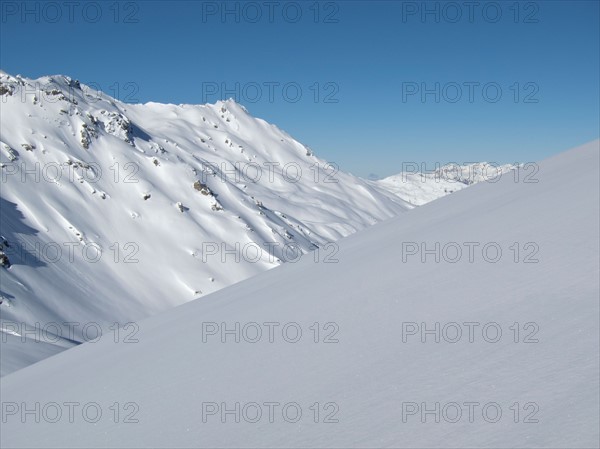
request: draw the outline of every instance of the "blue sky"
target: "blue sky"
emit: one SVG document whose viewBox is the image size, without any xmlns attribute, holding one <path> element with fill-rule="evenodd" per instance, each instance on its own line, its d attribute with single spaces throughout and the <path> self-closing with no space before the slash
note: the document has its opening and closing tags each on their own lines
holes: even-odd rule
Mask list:
<svg viewBox="0 0 600 449">
<path fill-rule="evenodd" d="M 155 1 L 125 2 L 38 2 L 2 1 L 0 67 L 9 73 L 32 77 L 61 73 L 97 86 L 124 101 L 184 103 L 213 102 L 222 97 L 234 97 L 254 115 L 276 124 L 325 158 L 358 175 L 390 175 L 401 170 L 402 162 L 446 163 L 488 160 L 500 163 L 537 160 L 599 137 L 600 116 L 599 1 L 591 1 L 485 2 L 434 2 L 369 1 L 315 2 L 260 1 L 254 2 L 163 2 Z"/>
</svg>

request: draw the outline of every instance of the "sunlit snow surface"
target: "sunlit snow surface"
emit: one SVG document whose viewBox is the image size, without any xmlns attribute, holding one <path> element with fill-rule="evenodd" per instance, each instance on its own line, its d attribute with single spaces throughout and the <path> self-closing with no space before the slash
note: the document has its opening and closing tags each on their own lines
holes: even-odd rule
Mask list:
<svg viewBox="0 0 600 449">
<path fill-rule="evenodd" d="M 232 101 L 208 105 L 124 104 L 62 75 L 33 80 L 1 73 L 0 80 L 1 235 L 10 247 L 2 248 L 13 266 L 0 269 L 1 374 L 6 374 L 75 344 L 94 338 L 97 324 L 108 327 L 128 323 L 211 293 L 318 248 L 333 252 L 326 244 L 412 208 L 398 197 L 344 172 L 313 155 L 312 151 L 276 127 L 249 115 L 244 108 Z M 14 339 L 15 328 L 20 336 L 33 329 L 26 343 Z"/>
<path fill-rule="evenodd" d="M 541 162 L 536 183 L 517 183 L 509 176 L 496 183 L 482 183 L 340 240 L 336 263 L 324 263 L 311 257 L 283 265 L 215 293 L 140 322 L 135 343 L 114 343 L 112 336 L 68 350 L 1 379 L 2 403 L 11 405 L 1 437 L 2 447 L 486 447 L 599 447 L 599 411 L 599 141 Z M 452 344 L 453 334 L 446 335 L 438 342 L 407 332 L 407 323 L 423 323 L 430 329 L 452 323 L 478 323 L 472 343 L 466 334 Z M 436 243 L 477 244 L 473 262 L 466 255 L 452 262 L 450 252 L 437 263 L 434 257 L 407 256 L 412 244 L 434 248 Z M 278 323 L 272 342 L 267 334 L 253 344 L 254 332 L 235 342 L 235 322 L 242 328 L 250 323 Z M 48 403 L 79 402 L 71 424 L 68 417 L 53 421 Z M 304 332 L 295 344 L 282 336 L 282 328 L 291 322 Z M 435 403 L 444 411 L 437 423 L 435 414 L 406 413 L 413 404 L 435 410 Z M 33 408 L 36 402 L 47 414 L 37 423 L 17 407 Z M 104 414 L 93 424 L 91 410 L 84 420 L 81 408 L 95 402 Z M 481 247 L 493 243 L 502 249 L 502 257 L 482 256 Z M 492 323 L 503 331 L 496 343 L 493 331 L 483 338 L 481 328 Z M 297 403 L 303 413 L 299 419 L 290 409 L 284 420 L 281 405 Z M 484 420 L 482 406 L 494 403 L 503 413 L 497 420 L 488 405 Z M 455 423 L 456 411 L 447 404 L 461 404 L 464 415 Z M 464 403 L 477 403 L 471 423 Z M 212 333 L 214 325 L 234 330 L 233 334 Z M 265 404 L 279 403 L 271 420 Z M 254 423 L 257 412 L 256 402 L 264 414 Z M 151 296 L 159 302 L 161 290 Z"/>
<path fill-rule="evenodd" d="M 120 326 L 205 295 L 319 248 L 322 254 L 333 255 L 337 249 L 330 242 L 493 175 L 497 169 L 485 170 L 482 164 L 450 170 L 440 176 L 403 174 L 374 183 L 341 172 L 276 127 L 249 115 L 245 109 L 231 100 L 211 105 L 124 104 L 70 78 L 59 75 L 32 80 L 0 73 L 0 145 L 1 195 L 0 244 L 13 266 L 0 270 L 0 376 L 95 337 L 97 326 Z"/>
</svg>

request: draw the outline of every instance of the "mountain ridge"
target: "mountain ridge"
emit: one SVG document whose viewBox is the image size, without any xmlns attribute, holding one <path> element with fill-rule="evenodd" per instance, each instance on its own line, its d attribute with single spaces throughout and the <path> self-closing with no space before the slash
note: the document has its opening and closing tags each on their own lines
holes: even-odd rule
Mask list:
<svg viewBox="0 0 600 449">
<path fill-rule="evenodd" d="M 67 76 L 50 76 L 32 80 L 0 74 L 0 168 L 3 205 L 0 233 L 4 237 L 0 318 L 4 330 L 9 323 L 34 327 L 36 322 L 57 324 L 64 335 L 69 333 L 63 322 L 82 322 L 75 335 L 60 344 L 87 341 L 81 330 L 83 323 L 124 324 L 207 294 L 318 248 L 325 248 L 337 239 L 410 209 L 410 205 L 323 160 L 284 131 L 250 114 L 233 100 L 204 105 L 127 104 L 92 89 Z M 3 360 L 2 374 L 24 365 Z M 5 348 L 2 355 L 18 363 L 19 355 Z"/>
</svg>

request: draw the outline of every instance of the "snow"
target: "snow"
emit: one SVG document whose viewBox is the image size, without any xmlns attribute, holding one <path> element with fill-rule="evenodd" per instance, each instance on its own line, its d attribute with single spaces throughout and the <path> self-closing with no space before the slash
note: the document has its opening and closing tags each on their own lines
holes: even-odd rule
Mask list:
<svg viewBox="0 0 600 449">
<path fill-rule="evenodd" d="M 230 100 L 212 105 L 125 104 L 61 75 L 32 80 L 0 73 L 2 126 L 0 136 L 1 207 L 0 234 L 9 246 L 0 248 L 12 266 L 1 270 L 0 323 L 4 329 L 52 328 L 50 337 L 34 335 L 33 344 L 12 345 L 3 333 L 0 343 L 1 376 L 86 340 L 84 326 L 120 326 L 219 290 L 317 248 L 331 252 L 333 241 L 482 179 L 484 164 L 466 167 L 473 176 L 464 179 L 449 171 L 441 182 L 434 176 L 401 175 L 374 183 L 344 173 L 315 156 L 312 151 L 276 127 L 253 117 L 241 106 Z M 34 346 L 41 339 L 45 345 Z"/>
<path fill-rule="evenodd" d="M 2 378 L 3 424 L 0 442 L 3 447 L 542 447 L 599 447 L 599 437 L 599 140 L 541 162 L 536 183 L 515 182 L 511 176 L 494 183 L 483 182 L 342 239 L 333 264 L 312 253 L 204 297 L 139 322 L 134 343 L 115 343 L 112 335 L 76 347 Z M 436 322 L 447 329 L 449 323 L 478 323 L 472 343 L 465 335 L 454 344 L 450 333 L 437 344 L 430 334 L 424 343 L 409 331 L 415 322 L 432 329 Z M 452 263 L 448 254 L 437 263 L 433 256 L 408 255 L 413 244 L 434 248 L 436 243 L 478 243 L 472 262 L 465 255 Z M 254 344 L 250 333 L 237 344 L 228 333 L 225 342 L 211 332 L 223 324 L 230 330 L 256 323 L 266 332 L 268 323 L 278 323 L 271 343 L 266 334 Z M 303 413 L 298 422 L 286 422 L 278 405 L 270 423 L 267 403 L 298 404 Z M 62 418 L 53 423 L 50 403 L 79 402 L 71 424 L 64 405 Z M 304 331 L 298 343 L 287 342 L 279 330 L 291 322 Z M 82 418 L 83 405 L 96 403 L 104 414 L 93 424 Z M 483 258 L 480 248 L 492 242 L 504 251 L 495 263 Z M 415 407 L 431 409 L 437 403 L 445 412 L 437 423 L 433 414 L 411 414 Z M 33 409 L 36 403 L 47 413 L 35 424 L 35 414 L 22 415 L 22 409 Z M 210 414 L 217 408 L 234 409 L 239 402 L 241 422 L 235 422 L 236 414 Z M 492 344 L 493 331 L 484 338 L 481 331 L 484 326 L 502 329 L 501 339 Z M 455 413 L 452 403 L 462 404 L 463 416 L 452 423 Z M 465 403 L 477 404 L 471 423 Z M 287 420 L 294 421 L 295 409 L 288 407 Z M 257 408 L 255 402 L 264 414 L 253 424 Z M 503 414 L 493 423 L 497 407 Z M 316 344 L 312 329 L 320 329 Z M 515 263 L 515 245 L 521 249 Z M 160 300 L 160 290 L 151 297 Z"/>
<path fill-rule="evenodd" d="M 405 201 L 356 177 L 337 170 L 280 129 L 252 116 L 233 100 L 204 105 L 125 104 L 61 75 L 32 80 L 0 73 L 0 115 L 1 234 L 10 246 L 1 249 L 9 258 L 11 268 L 0 267 L 0 324 L 7 329 L 52 328 L 50 339 L 43 335 L 45 352 L 27 344 L 16 346 L 1 338 L 2 376 L 67 346 L 89 340 L 84 333 L 84 327 L 123 325 L 206 295 L 369 226 L 412 208 Z M 64 337 L 54 343 L 53 334 Z"/>
<path fill-rule="evenodd" d="M 450 163 L 429 172 L 422 171 L 420 165 L 414 162 L 405 164 L 410 170 L 373 182 L 373 185 L 380 187 L 395 194 L 412 205 L 419 206 L 460 190 L 479 182 L 497 183 L 503 176 L 513 176 L 513 179 L 519 179 L 515 176 L 523 176 L 528 180 L 536 180 L 537 165 L 533 163 L 523 164 L 506 164 L 502 165 L 487 162 L 464 164 Z M 520 170 L 525 173 L 512 174 L 508 172 L 512 170 Z"/>
</svg>

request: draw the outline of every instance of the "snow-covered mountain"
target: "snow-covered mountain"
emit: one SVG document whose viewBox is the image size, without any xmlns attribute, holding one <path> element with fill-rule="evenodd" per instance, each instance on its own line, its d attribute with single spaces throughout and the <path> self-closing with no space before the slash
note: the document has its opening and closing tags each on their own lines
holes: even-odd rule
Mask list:
<svg viewBox="0 0 600 449">
<path fill-rule="evenodd" d="M 397 197 L 358 178 L 337 170 L 280 129 L 252 116 L 233 100 L 210 105 L 125 104 L 63 75 L 32 80 L 0 72 L 1 254 L 0 319 L 2 323 L 2 375 L 88 338 L 82 332 L 86 323 L 123 324 L 205 295 L 289 260 L 293 262 L 302 254 L 319 248 L 321 257 L 334 256 L 333 241 L 411 208 Z M 44 343 L 13 347 L 10 336 L 23 335 L 37 323 L 48 332 Z"/>
<path fill-rule="evenodd" d="M 427 203 L 480 182 L 496 183 L 504 176 L 512 177 L 518 182 L 520 178 L 526 182 L 535 182 L 538 168 L 535 163 L 519 164 L 499 164 L 484 162 L 465 164 L 447 164 L 430 171 L 421 171 L 418 163 L 409 163 L 412 170 L 404 172 L 373 182 L 378 186 L 395 194 L 412 205 L 419 206 Z"/>
<path fill-rule="evenodd" d="M 599 277 L 600 141 L 595 142 L 540 162 L 537 183 L 522 183 L 505 176 L 496 184 L 482 183 L 340 240 L 336 263 L 319 263 L 309 257 L 273 269 L 208 296 L 140 322 L 134 343 L 115 342 L 112 333 L 2 378 L 3 421 L 2 447 L 467 447 L 587 448 L 599 446 Z"/>
</svg>

